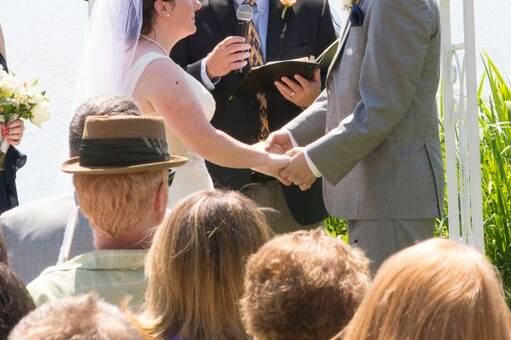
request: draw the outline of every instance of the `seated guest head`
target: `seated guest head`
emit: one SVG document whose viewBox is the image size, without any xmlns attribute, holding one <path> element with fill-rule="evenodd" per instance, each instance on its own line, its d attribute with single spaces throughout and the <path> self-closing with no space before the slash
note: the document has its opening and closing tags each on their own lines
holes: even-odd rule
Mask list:
<svg viewBox="0 0 511 340">
<path fill-rule="evenodd" d="M 96 247 L 104 249 L 121 249 L 144 248 L 148 231 L 160 223 L 164 217 L 166 210 L 168 186 L 167 181 L 169 167 L 177 165 L 179 160 L 170 159 L 166 147 L 164 125 L 160 118 L 151 117 L 118 116 L 102 117 L 87 117 L 78 157 L 71 159 L 63 165 L 63 171 L 74 174 L 73 182 L 80 209 L 93 228 Z"/>
<path fill-rule="evenodd" d="M 140 340 L 141 337 L 118 308 L 103 301 L 94 294 L 89 294 L 66 298 L 42 305 L 22 319 L 9 336 L 9 340 L 29 339 L 34 340 L 45 340 L 49 339 L 56 340 L 78 339 L 99 340 L 121 339 L 126 340 Z"/>
<path fill-rule="evenodd" d="M 315 230 L 294 232 L 275 237 L 260 248 L 248 261 L 245 276 L 245 291 L 241 306 L 244 322 L 249 333 L 257 340 L 312 339 L 329 339 L 345 327 L 354 314 L 369 285 L 368 260 L 361 250 L 351 248 L 341 240 L 328 235 L 320 228 Z"/>
<path fill-rule="evenodd" d="M 495 269 L 482 254 L 467 246 L 446 239 L 432 239 L 405 249 L 389 258 L 381 267 L 355 315 L 351 322 L 337 338 L 345 340 L 398 340 L 402 339 L 415 340 L 429 339 L 442 340 L 485 340 L 510 339 L 509 311 L 506 305 L 502 286 Z"/>
<path fill-rule="evenodd" d="M 104 96 L 90 99 L 81 104 L 76 111 L 71 121 L 69 128 L 69 151 L 70 157 L 75 157 L 79 156 L 80 147 L 86 118 L 90 116 L 119 116 L 117 115 L 141 116 L 141 113 L 137 105 L 131 97 L 123 96 Z"/>
<path fill-rule="evenodd" d="M 20 278 L 7 266 L 3 262 L 0 266 L 0 339 L 5 339 L 14 326 L 27 314 L 35 308 L 34 302 L 33 301 Z"/>
<path fill-rule="evenodd" d="M 215 191 L 202 191 L 185 198 L 173 210 L 169 220 L 159 226 L 148 254 L 146 265 L 146 271 L 148 275 L 148 289 L 146 293 L 146 304 L 142 312 L 137 318 L 139 327 L 149 338 L 190 339 L 244 339 L 248 337 L 243 328 L 237 304 L 243 293 L 243 276 L 246 259 L 270 238 L 271 231 L 267 225 L 263 214 L 252 201 L 235 192 Z"/>
</svg>

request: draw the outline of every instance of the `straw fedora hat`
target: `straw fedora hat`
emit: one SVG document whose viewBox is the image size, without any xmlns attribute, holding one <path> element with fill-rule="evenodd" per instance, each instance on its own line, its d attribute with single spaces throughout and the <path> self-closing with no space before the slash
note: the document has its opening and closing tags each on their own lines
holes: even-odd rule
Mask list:
<svg viewBox="0 0 511 340">
<path fill-rule="evenodd" d="M 187 158 L 169 155 L 167 146 L 164 122 L 161 117 L 135 116 L 127 116 L 91 116 L 86 119 L 79 155 L 64 162 L 60 167 L 63 172 L 74 174 L 124 174 L 177 167 L 185 163 Z"/>
</svg>

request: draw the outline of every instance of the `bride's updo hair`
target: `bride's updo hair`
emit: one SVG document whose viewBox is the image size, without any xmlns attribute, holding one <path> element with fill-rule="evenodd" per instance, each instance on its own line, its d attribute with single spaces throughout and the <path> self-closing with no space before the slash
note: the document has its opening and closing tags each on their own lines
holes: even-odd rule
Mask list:
<svg viewBox="0 0 511 340">
<path fill-rule="evenodd" d="M 155 12 L 154 5 L 157 0 L 143 0 L 143 19 L 141 31 L 141 34 L 148 34 L 151 30 L 151 25 L 152 25 Z M 162 1 L 167 2 L 171 2 L 174 0 L 160 0 Z"/>
</svg>

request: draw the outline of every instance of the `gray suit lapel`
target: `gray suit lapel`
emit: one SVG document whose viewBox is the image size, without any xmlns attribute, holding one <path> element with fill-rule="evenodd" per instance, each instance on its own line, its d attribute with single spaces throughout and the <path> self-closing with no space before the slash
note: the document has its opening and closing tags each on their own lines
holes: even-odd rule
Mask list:
<svg viewBox="0 0 511 340">
<path fill-rule="evenodd" d="M 342 55 L 343 50 L 348 36 L 351 28 L 351 24 L 350 15 L 348 15 L 347 21 L 341 37 L 339 41 L 340 41 L 337 51 L 329 67 L 327 74 L 326 81 L 328 81 L 330 75 L 333 68 L 336 64 Z M 361 7 L 364 1 L 365 0 L 360 0 L 357 4 Z"/>
</svg>

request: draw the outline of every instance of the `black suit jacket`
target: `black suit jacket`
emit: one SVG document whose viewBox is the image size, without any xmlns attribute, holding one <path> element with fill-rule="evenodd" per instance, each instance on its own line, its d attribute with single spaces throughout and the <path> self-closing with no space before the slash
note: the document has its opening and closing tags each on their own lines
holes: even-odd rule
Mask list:
<svg viewBox="0 0 511 340">
<path fill-rule="evenodd" d="M 301 0 L 287 10 L 285 18 L 281 18 L 283 7 L 279 0 L 269 0 L 269 8 L 266 50 L 266 61 L 284 60 L 313 55 L 317 56 L 336 39 L 327 0 Z M 201 61 L 220 42 L 229 36 L 237 35 L 237 20 L 232 0 L 209 0 L 203 3 L 203 8 L 196 13 L 197 32 L 179 42 L 171 52 L 171 58 L 200 81 Z M 212 92 L 216 102 L 216 109 L 212 122 L 215 127 L 246 143 L 256 143 L 260 128 L 258 104 L 255 96 L 231 97 L 245 75 L 235 72 L 223 76 Z M 306 192 L 302 192 L 296 187 L 283 187 L 287 203 L 296 220 L 303 225 L 322 220 L 327 215 L 323 204 L 320 179 L 312 188 Z M 273 88 L 266 93 L 268 105 L 268 115 L 270 130 L 275 130 L 280 128 L 302 111 L 301 109 L 286 100 Z M 208 168 L 217 186 L 226 188 L 239 189 L 250 182 L 251 171 L 227 168 L 208 163 Z"/>
</svg>

